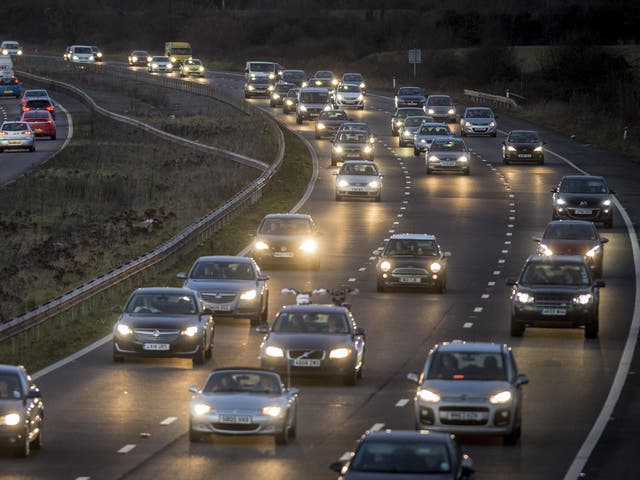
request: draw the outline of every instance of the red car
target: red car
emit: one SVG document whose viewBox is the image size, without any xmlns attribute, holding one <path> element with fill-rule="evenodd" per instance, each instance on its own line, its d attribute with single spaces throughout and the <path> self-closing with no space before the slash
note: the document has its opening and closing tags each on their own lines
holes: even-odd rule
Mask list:
<svg viewBox="0 0 640 480">
<path fill-rule="evenodd" d="M 45 110 L 32 110 L 23 113 L 20 121 L 27 122 L 30 126 L 36 137 L 47 136 L 52 140 L 56 140 L 56 125 L 49 111 Z"/>
</svg>

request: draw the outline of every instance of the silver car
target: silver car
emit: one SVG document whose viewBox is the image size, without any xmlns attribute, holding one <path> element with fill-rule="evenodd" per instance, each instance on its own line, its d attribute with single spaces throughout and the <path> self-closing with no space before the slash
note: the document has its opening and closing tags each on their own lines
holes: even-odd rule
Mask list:
<svg viewBox="0 0 640 480">
<path fill-rule="evenodd" d="M 416 130 L 413 141 L 414 147 L 414 156 L 419 156 L 421 152 L 424 152 L 428 150 L 434 140 L 444 138 L 450 138 L 454 135 L 446 124 L 438 122 L 428 122 L 422 124 Z"/>
<path fill-rule="evenodd" d="M 160 72 L 171 73 L 173 69 L 170 59 L 166 56 L 153 56 L 148 63 L 148 72 Z"/>
<path fill-rule="evenodd" d="M 195 385 L 188 388 L 194 395 L 190 402 L 189 409 L 190 415 L 189 436 L 190 442 L 198 442 L 205 434 L 248 435 L 274 435 L 277 444 L 285 444 L 295 438 L 297 429 L 297 412 L 299 391 L 295 388 L 285 388 L 278 373 L 268 370 L 253 368 L 223 368 L 211 371 L 201 390 Z"/>
<path fill-rule="evenodd" d="M 470 153 L 466 145 L 462 139 L 453 138 L 443 138 L 434 140 L 425 155 L 425 162 L 426 174 L 428 175 L 436 171 L 457 171 L 465 175 L 470 175 Z"/>
<path fill-rule="evenodd" d="M 187 275 L 183 272 L 178 273 L 177 277 L 185 280 L 182 286 L 199 292 L 206 307 L 210 309 L 218 316 L 224 317 L 249 318 L 252 325 L 268 322 L 268 301 L 269 297 L 268 284 L 269 276 L 262 274 L 257 264 L 252 258 L 237 256 L 204 256 L 197 259 Z"/>
<path fill-rule="evenodd" d="M 361 73 L 349 72 L 342 75 L 341 83 L 354 86 L 358 86 L 362 91 L 363 95 L 367 94 L 366 93 L 366 84 L 363 76 Z"/>
<path fill-rule="evenodd" d="M 496 137 L 497 131 L 497 118 L 491 109 L 486 107 L 467 107 L 460 119 L 461 136 L 473 135 L 488 136 Z"/>
<path fill-rule="evenodd" d="M 433 117 L 438 120 L 454 123 L 456 122 L 456 109 L 452 99 L 447 95 L 429 95 L 423 108 L 426 114 Z"/>
<path fill-rule="evenodd" d="M 359 110 L 364 110 L 364 93 L 359 85 L 355 85 L 341 83 L 336 88 L 333 94 L 333 101 L 336 108 L 356 108 Z"/>
<path fill-rule="evenodd" d="M 411 116 L 406 118 L 399 130 L 399 146 L 400 148 L 414 145 L 415 136 L 420 126 L 424 123 L 434 122 L 433 118 L 427 116 L 421 115 L 419 116 Z"/>
<path fill-rule="evenodd" d="M 429 353 L 421 374 L 411 373 L 406 377 L 417 385 L 414 401 L 416 429 L 449 432 L 458 435 L 503 435 L 505 444 L 516 444 L 521 435 L 523 394 L 521 387 L 529 382 L 527 375 L 519 374 L 512 350 L 506 345 L 458 341 L 436 345 Z"/>
<path fill-rule="evenodd" d="M 32 152 L 35 152 L 35 137 L 28 122 L 4 121 L 0 127 L 0 153 L 9 149 L 26 149 Z"/>
<path fill-rule="evenodd" d="M 339 171 L 335 173 L 336 179 L 335 200 L 340 201 L 347 197 L 370 198 L 377 202 L 381 201 L 382 183 L 382 177 L 375 163 L 367 161 L 345 161 Z"/>
</svg>

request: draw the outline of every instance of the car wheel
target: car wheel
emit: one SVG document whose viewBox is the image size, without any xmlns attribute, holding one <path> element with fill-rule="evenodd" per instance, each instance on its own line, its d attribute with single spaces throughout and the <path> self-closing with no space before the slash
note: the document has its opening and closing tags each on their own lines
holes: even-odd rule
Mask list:
<svg viewBox="0 0 640 480">
<path fill-rule="evenodd" d="M 196 431 L 192 428 L 191 422 L 190 420 L 189 437 L 190 442 L 195 443 L 200 442 L 202 439 L 202 435 L 201 433 Z"/>
<path fill-rule="evenodd" d="M 378 292 L 384 292 L 385 290 L 385 288 L 384 283 L 379 280 L 377 281 L 376 290 Z"/>
<path fill-rule="evenodd" d="M 331 157 L 331 166 L 336 166 L 337 164 L 337 160 L 333 157 Z"/>
<path fill-rule="evenodd" d="M 34 449 L 41 449 L 42 445 L 42 425 L 40 425 L 40 428 L 37 436 L 31 443 L 31 448 Z"/>
<path fill-rule="evenodd" d="M 29 439 L 29 433 L 25 427 L 23 442 L 19 445 L 15 447 L 15 453 L 17 457 L 24 458 L 30 456 L 30 447 L 31 447 Z"/>
<path fill-rule="evenodd" d="M 609 219 L 609 220 L 604 222 L 604 227 L 608 229 L 611 229 L 613 226 L 613 219 Z"/>
<path fill-rule="evenodd" d="M 589 322 L 585 324 L 585 330 L 584 335 L 586 339 L 594 339 L 598 337 L 599 324 L 599 320 L 597 316 L 596 317 L 596 318 Z"/>
<path fill-rule="evenodd" d="M 360 106 L 359 105 L 358 110 L 364 110 L 364 106 Z"/>
<path fill-rule="evenodd" d="M 298 115 L 296 118 L 296 122 L 299 126 L 300 125 L 304 122 L 303 121 Z"/>
<path fill-rule="evenodd" d="M 35 146 L 31 146 L 29 150 L 31 152 L 35 152 L 36 150 Z"/>
<path fill-rule="evenodd" d="M 544 165 L 544 159 L 540 159 L 542 160 L 538 160 L 537 164 L 540 165 Z"/>
<path fill-rule="evenodd" d="M 403 143 L 400 139 L 399 142 L 399 148 L 404 148 L 405 146 L 404 141 Z"/>
<path fill-rule="evenodd" d="M 213 350 L 214 336 L 213 331 L 209 341 L 207 349 L 205 351 L 205 358 L 207 359 L 211 359 L 213 354 Z"/>
<path fill-rule="evenodd" d="M 463 175 L 468 176 L 470 175 L 470 170 L 469 168 L 463 171 Z"/>
<path fill-rule="evenodd" d="M 321 139 L 321 137 L 317 132 L 315 135 L 315 139 Z"/>
<path fill-rule="evenodd" d="M 55 134 L 51 136 L 50 139 L 52 140 L 56 140 L 56 135 Z"/>
<path fill-rule="evenodd" d="M 276 444 L 280 445 L 284 445 L 288 444 L 291 440 L 290 433 L 290 427 L 287 425 L 288 421 L 285 421 L 285 424 L 282 431 L 276 434 L 275 437 Z"/>
<path fill-rule="evenodd" d="M 343 384 L 347 386 L 355 386 L 357 382 L 357 373 L 355 370 L 354 372 L 347 374 L 343 377 Z"/>
<path fill-rule="evenodd" d="M 414 149 L 414 156 L 419 156 L 419 150 L 415 148 Z"/>
<path fill-rule="evenodd" d="M 381 200 L 381 193 L 377 193 L 379 194 L 375 197 L 374 201 L 376 202 L 380 202 Z"/>
<path fill-rule="evenodd" d="M 495 132 L 491 134 L 492 137 L 496 137 L 497 136 L 497 132 Z"/>
<path fill-rule="evenodd" d="M 112 357 L 114 362 L 119 363 L 125 362 L 124 361 L 124 356 L 117 353 L 117 352 L 114 347 Z"/>
<path fill-rule="evenodd" d="M 463 129 L 461 129 L 461 137 L 466 137 L 467 135 Z"/>
<path fill-rule="evenodd" d="M 343 200 L 343 197 L 337 194 L 335 196 L 335 200 L 339 202 Z"/>
<path fill-rule="evenodd" d="M 516 445 L 518 442 L 521 436 L 521 426 L 519 423 L 518 425 L 513 427 L 515 428 L 508 434 L 503 437 L 503 441 L 505 445 Z"/>
<path fill-rule="evenodd" d="M 510 162 L 509 161 L 506 157 L 503 157 L 503 164 L 508 165 L 509 165 Z"/>
<path fill-rule="evenodd" d="M 446 277 L 443 277 L 440 281 L 438 287 L 438 293 L 440 293 L 442 294 L 446 292 Z"/>
<path fill-rule="evenodd" d="M 524 333 L 525 330 L 525 326 L 519 322 L 512 315 L 510 325 L 510 335 L 513 337 L 522 337 Z"/>
<path fill-rule="evenodd" d="M 426 167 L 426 174 L 428 175 L 432 174 L 433 170 L 428 167 Z"/>
<path fill-rule="evenodd" d="M 397 131 L 392 130 L 392 136 L 399 136 L 399 132 Z"/>
<path fill-rule="evenodd" d="M 206 360 L 206 340 L 204 337 L 199 349 L 198 350 L 194 355 L 192 359 L 192 362 L 193 366 L 200 365 L 204 364 Z"/>
<path fill-rule="evenodd" d="M 560 217 L 556 214 L 555 209 L 552 212 L 552 220 L 558 220 L 559 218 Z"/>
</svg>

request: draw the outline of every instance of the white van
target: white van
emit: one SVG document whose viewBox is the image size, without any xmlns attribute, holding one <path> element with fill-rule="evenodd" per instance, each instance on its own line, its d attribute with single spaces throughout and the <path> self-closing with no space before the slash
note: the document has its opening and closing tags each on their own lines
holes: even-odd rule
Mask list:
<svg viewBox="0 0 640 480">
<path fill-rule="evenodd" d="M 0 76 L 10 76 L 14 74 L 14 68 L 13 63 L 10 56 L 0 55 Z"/>
<path fill-rule="evenodd" d="M 268 78 L 270 81 L 275 82 L 279 73 L 279 66 L 277 63 L 264 61 L 247 61 L 245 68 L 245 76 L 246 80 L 252 80 Z"/>
</svg>

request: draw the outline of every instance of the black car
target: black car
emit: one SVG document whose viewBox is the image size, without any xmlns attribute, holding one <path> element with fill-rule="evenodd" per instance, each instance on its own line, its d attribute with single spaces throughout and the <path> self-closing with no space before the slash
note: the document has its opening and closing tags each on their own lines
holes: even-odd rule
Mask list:
<svg viewBox="0 0 640 480">
<path fill-rule="evenodd" d="M 310 215 L 300 214 L 290 214 L 269 214 L 264 217 L 258 228 L 255 241 L 252 247 L 252 256 L 260 266 L 279 264 L 283 265 L 302 265 L 315 270 L 319 269 L 320 263 L 320 255 L 318 238 L 319 234 L 313 220 Z"/>
<path fill-rule="evenodd" d="M 280 106 L 282 106 L 285 98 L 290 89 L 295 88 L 297 86 L 291 83 L 280 82 L 275 85 L 273 90 L 270 95 L 270 107 L 274 108 Z"/>
<path fill-rule="evenodd" d="M 599 301 L 599 288 L 606 286 L 602 280 L 594 280 L 587 264 L 582 256 L 567 256 L 563 255 L 545 256 L 532 255 L 527 259 L 518 280 L 508 279 L 506 284 L 512 286 L 511 297 L 511 336 L 522 336 L 526 327 L 575 327 L 585 326 L 585 338 L 597 338 L 599 323 L 598 311 Z"/>
<path fill-rule="evenodd" d="M 193 290 L 182 288 L 158 287 L 137 288 L 129 298 L 123 311 L 119 306 L 113 307 L 112 312 L 121 314 L 113 329 L 113 361 L 122 362 L 125 356 L 173 357 L 191 358 L 194 365 L 202 364 L 212 356 L 214 333 L 214 322 L 211 309 L 206 308 L 199 294 Z"/>
<path fill-rule="evenodd" d="M 293 84 L 294 86 L 299 88 L 303 86 L 306 78 L 306 74 L 304 70 L 284 70 L 281 77 L 281 81 L 286 83 Z"/>
<path fill-rule="evenodd" d="M 258 331 L 268 332 L 260 346 L 260 359 L 261 367 L 277 371 L 281 373 L 308 376 L 340 376 L 346 385 L 355 385 L 357 379 L 362 377 L 365 351 L 365 331 L 357 326 L 354 317 L 347 308 L 341 306 L 312 304 L 310 305 L 292 305 L 283 307 L 276 317 L 270 330 L 264 327 Z"/>
<path fill-rule="evenodd" d="M 270 94 L 275 88 L 271 81 L 268 77 L 260 77 L 247 80 L 244 86 L 244 94 L 245 98 L 248 98 L 258 96 L 262 96 L 268 98 Z"/>
<path fill-rule="evenodd" d="M 24 112 L 36 110 L 45 110 L 49 112 L 54 120 L 56 119 L 55 113 L 55 109 L 53 104 L 51 100 L 46 98 L 37 98 L 35 99 L 27 100 L 23 106 L 22 111 Z"/>
<path fill-rule="evenodd" d="M 21 457 L 29 456 L 31 448 L 39 449 L 41 445 L 41 437 L 44 415 L 44 405 L 40 391 L 22 366 L 0 365 L 0 452 L 9 449 Z"/>
<path fill-rule="evenodd" d="M 600 176 L 577 175 L 563 176 L 558 187 L 551 189 L 552 195 L 553 208 L 552 219 L 566 219 L 585 220 L 602 223 L 607 228 L 613 228 L 613 203 L 612 196 L 616 192 L 609 189 L 604 178 Z"/>
<path fill-rule="evenodd" d="M 340 480 L 355 480 L 374 479 L 385 480 L 399 479 L 408 480 L 412 479 L 467 480 L 473 479 L 475 470 L 471 458 L 462 452 L 453 434 L 425 430 L 415 431 L 391 430 L 367 431 L 359 440 L 355 451 L 330 465 L 330 469 L 340 473 Z"/>
<path fill-rule="evenodd" d="M 392 235 L 377 260 L 376 268 L 377 274 L 377 291 L 382 292 L 387 287 L 435 288 L 441 293 L 446 292 L 447 258 L 452 254 L 448 252 L 443 252 L 435 236 L 427 234 L 405 234 Z"/>
<path fill-rule="evenodd" d="M 147 67 L 149 62 L 151 58 L 150 54 L 146 51 L 142 50 L 133 50 L 128 57 L 128 62 L 129 66 L 142 66 Z"/>
<path fill-rule="evenodd" d="M 539 137 L 538 132 L 529 130 L 513 130 L 508 134 L 506 139 L 502 144 L 502 157 L 504 165 L 513 162 L 534 162 L 540 165 L 544 164 L 544 143 Z"/>
<path fill-rule="evenodd" d="M 333 138 L 344 122 L 349 120 L 348 114 L 342 110 L 329 110 L 321 112 L 316 120 L 315 127 L 315 138 L 318 139 L 325 137 Z"/>
<path fill-rule="evenodd" d="M 408 107 L 423 107 L 426 101 L 423 89 L 419 87 L 411 86 L 399 87 L 394 97 L 395 108 Z"/>
<path fill-rule="evenodd" d="M 291 88 L 287 93 L 285 97 L 282 104 L 283 108 L 283 114 L 288 114 L 296 111 L 296 107 L 298 100 L 299 88 Z"/>
<path fill-rule="evenodd" d="M 393 136 L 398 136 L 400 128 L 402 127 L 406 118 L 410 116 L 424 116 L 425 114 L 422 108 L 418 107 L 402 107 L 396 109 L 391 119 L 391 132 Z"/>
</svg>

